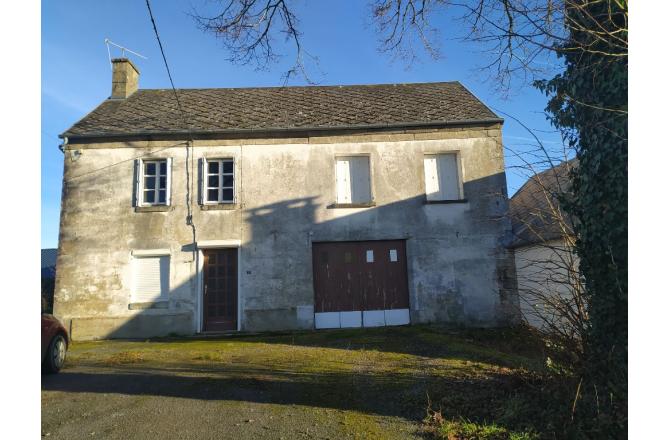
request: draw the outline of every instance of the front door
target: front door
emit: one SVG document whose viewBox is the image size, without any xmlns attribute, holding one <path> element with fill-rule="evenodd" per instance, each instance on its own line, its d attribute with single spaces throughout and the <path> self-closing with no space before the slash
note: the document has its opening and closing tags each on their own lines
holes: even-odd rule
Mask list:
<svg viewBox="0 0 668 440">
<path fill-rule="evenodd" d="M 237 330 L 237 249 L 208 249 L 203 251 L 204 256 L 203 279 L 203 300 L 204 308 L 203 331 L 214 331 Z"/>
</svg>

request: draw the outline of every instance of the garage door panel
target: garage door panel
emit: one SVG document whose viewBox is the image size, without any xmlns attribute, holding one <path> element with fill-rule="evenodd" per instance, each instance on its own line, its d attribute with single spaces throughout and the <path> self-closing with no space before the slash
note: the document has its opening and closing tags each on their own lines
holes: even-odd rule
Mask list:
<svg viewBox="0 0 668 440">
<path fill-rule="evenodd" d="M 385 310 L 372 310 L 370 311 L 363 311 L 363 327 L 380 327 L 386 325 L 385 318 Z"/>
<path fill-rule="evenodd" d="M 357 328 L 362 327 L 362 311 L 351 311 L 343 312 L 343 310 L 340 314 L 340 324 L 341 328 Z"/>
<path fill-rule="evenodd" d="M 391 315 L 393 319 L 387 320 L 384 310 L 409 310 L 405 241 L 400 240 L 387 241 L 343 242 L 313 243 L 313 269 L 314 273 L 315 313 L 339 313 L 339 325 L 345 327 L 365 326 L 391 325 L 396 322 L 404 323 L 407 315 L 403 312 Z M 315 327 L 320 328 L 317 322 Z"/>
</svg>

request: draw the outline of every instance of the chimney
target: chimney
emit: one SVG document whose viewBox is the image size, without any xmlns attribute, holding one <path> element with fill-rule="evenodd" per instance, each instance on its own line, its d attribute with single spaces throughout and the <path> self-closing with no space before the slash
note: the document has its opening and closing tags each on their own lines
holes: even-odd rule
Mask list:
<svg viewBox="0 0 668 440">
<path fill-rule="evenodd" d="M 113 67 L 112 80 L 112 88 L 111 99 L 123 99 L 127 98 L 131 95 L 138 89 L 139 77 L 140 72 L 130 60 L 126 58 L 117 58 L 112 60 Z"/>
</svg>

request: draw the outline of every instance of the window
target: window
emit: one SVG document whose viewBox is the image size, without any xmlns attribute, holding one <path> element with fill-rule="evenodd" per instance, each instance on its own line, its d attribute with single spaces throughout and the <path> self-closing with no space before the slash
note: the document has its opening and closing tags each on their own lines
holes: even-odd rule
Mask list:
<svg viewBox="0 0 668 440">
<path fill-rule="evenodd" d="M 370 170 L 368 156 L 353 156 L 349 157 L 340 157 L 336 159 L 336 182 L 337 204 L 363 204 L 371 202 Z"/>
<path fill-rule="evenodd" d="M 203 186 L 204 204 L 234 203 L 234 163 L 233 159 L 203 159 Z"/>
<path fill-rule="evenodd" d="M 424 156 L 425 178 L 425 185 L 427 200 L 434 201 L 460 200 L 462 197 L 460 186 L 458 160 L 456 153 L 448 153 L 444 154 L 432 154 Z"/>
<path fill-rule="evenodd" d="M 166 205 L 170 205 L 170 186 L 171 176 L 170 178 L 171 159 L 148 160 L 139 160 L 139 171 L 138 192 L 137 196 L 140 206 Z"/>
<path fill-rule="evenodd" d="M 132 264 L 132 278 L 131 303 L 146 303 L 164 301 L 168 301 L 169 281 L 169 256 L 142 256 L 140 257 L 133 257 Z"/>
</svg>

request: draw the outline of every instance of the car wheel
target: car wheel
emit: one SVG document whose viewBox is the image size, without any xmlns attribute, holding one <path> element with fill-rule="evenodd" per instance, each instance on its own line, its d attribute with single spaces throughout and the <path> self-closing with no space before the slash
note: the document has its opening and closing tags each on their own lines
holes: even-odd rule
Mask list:
<svg viewBox="0 0 668 440">
<path fill-rule="evenodd" d="M 44 362 L 44 370 L 48 373 L 57 373 L 62 367 L 65 360 L 67 347 L 67 343 L 63 335 L 59 334 L 52 339 Z"/>
</svg>

